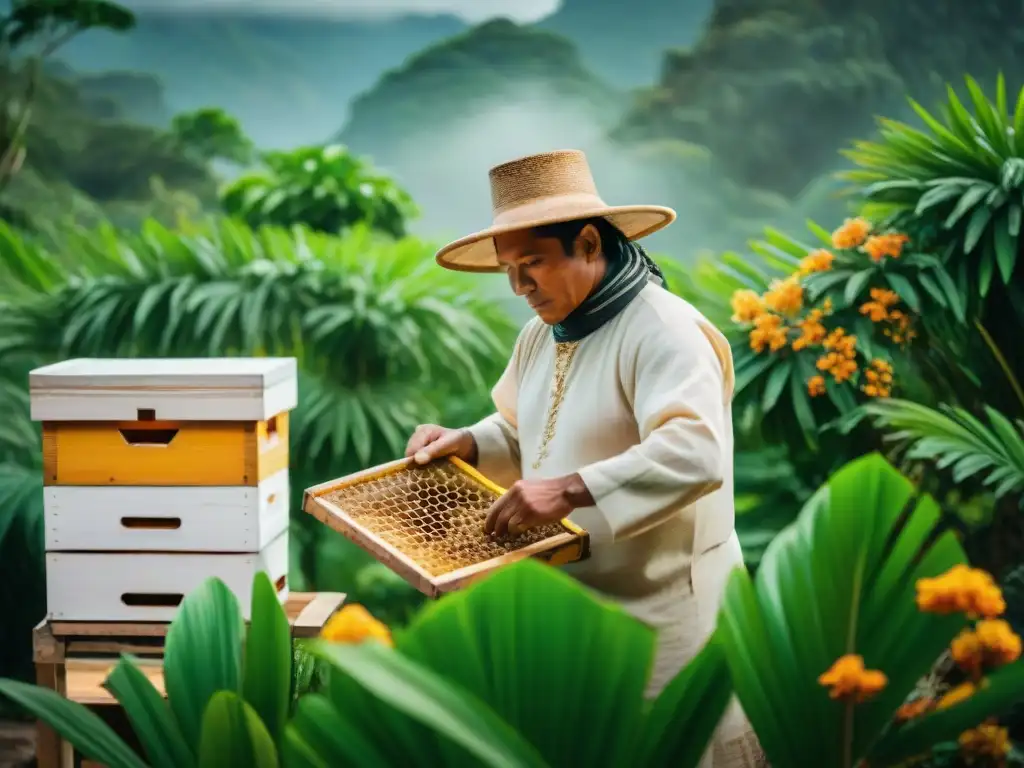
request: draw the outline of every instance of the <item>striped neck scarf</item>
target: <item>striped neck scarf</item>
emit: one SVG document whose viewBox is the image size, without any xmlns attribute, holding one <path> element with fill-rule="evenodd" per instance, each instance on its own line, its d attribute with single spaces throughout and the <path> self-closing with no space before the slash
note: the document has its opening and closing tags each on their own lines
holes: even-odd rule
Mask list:
<svg viewBox="0 0 1024 768">
<path fill-rule="evenodd" d="M 551 327 L 555 342 L 572 342 L 581 340 L 594 332 L 615 317 L 629 305 L 651 280 L 664 288 L 665 282 L 663 274 L 642 248 L 637 243 L 629 242 L 624 246 L 620 257 L 609 262 L 606 274 L 592 294 L 560 323 Z"/>
</svg>

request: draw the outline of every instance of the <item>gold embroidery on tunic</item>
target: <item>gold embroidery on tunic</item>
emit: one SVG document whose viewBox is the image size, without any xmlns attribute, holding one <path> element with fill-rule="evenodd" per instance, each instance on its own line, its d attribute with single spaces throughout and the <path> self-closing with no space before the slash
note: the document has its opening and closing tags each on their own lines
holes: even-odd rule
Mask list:
<svg viewBox="0 0 1024 768">
<path fill-rule="evenodd" d="M 549 445 L 554 436 L 556 421 L 564 397 L 568 372 L 572 361 L 579 346 L 580 341 L 556 343 L 555 360 L 555 367 L 551 393 L 551 401 L 546 423 L 537 457 L 533 464 L 533 469 L 539 469 L 542 462 L 549 454 Z"/>
</svg>

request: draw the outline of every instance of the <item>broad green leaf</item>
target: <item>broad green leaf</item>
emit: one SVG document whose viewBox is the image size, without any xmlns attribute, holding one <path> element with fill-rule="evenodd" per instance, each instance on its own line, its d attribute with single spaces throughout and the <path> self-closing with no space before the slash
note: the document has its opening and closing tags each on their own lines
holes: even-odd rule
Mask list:
<svg viewBox="0 0 1024 768">
<path fill-rule="evenodd" d="M 211 697 L 202 715 L 202 723 L 198 754 L 198 768 L 224 768 L 228 766 L 251 766 L 255 768 L 275 768 L 279 765 L 278 754 L 272 739 L 256 712 L 236 692 L 223 690 L 218 692 Z"/>
<path fill-rule="evenodd" d="M 5 697 L 36 718 L 44 722 L 71 744 L 86 758 L 100 763 L 111 768 L 146 768 L 146 764 L 114 732 L 100 717 L 83 705 L 70 701 L 53 690 L 8 679 L 0 679 L 0 697 Z"/>
<path fill-rule="evenodd" d="M 292 647 L 291 630 L 277 593 L 267 574 L 261 571 L 254 577 L 251 607 L 251 620 L 246 639 L 242 691 L 244 698 L 262 720 L 269 734 L 276 743 L 280 737 L 288 714 L 291 695 Z"/>
<path fill-rule="evenodd" d="M 944 228 L 949 229 L 955 226 L 966 213 L 974 208 L 981 200 L 992 188 L 992 184 L 985 182 L 978 182 L 964 192 L 956 205 L 944 222 Z"/>
<path fill-rule="evenodd" d="M 993 228 L 993 243 L 998 267 L 1004 283 L 1010 283 L 1017 260 L 1017 237 L 1011 234 L 1009 230 L 1008 214 L 1004 209 Z"/>
<path fill-rule="evenodd" d="M 966 557 L 950 533 L 929 545 L 940 518 L 936 505 L 928 499 L 913 502 L 913 486 L 877 454 L 846 464 L 808 502 L 796 523 L 775 538 L 761 560 L 755 585 L 744 572 L 734 573 L 728 584 L 718 626 L 718 638 L 725 653 L 736 692 L 757 733 L 770 762 L 778 768 L 798 768 L 804 765 L 854 765 L 883 731 L 898 706 L 964 623 L 962 617 L 942 617 L 918 612 L 914 599 L 915 583 L 922 577 L 938 575 Z M 867 668 L 883 670 L 890 682 L 876 700 L 857 706 L 848 721 L 842 704 L 832 700 L 817 680 L 838 658 L 847 653 L 862 654 Z M 908 502 L 916 509 L 903 519 Z"/>
<path fill-rule="evenodd" d="M 851 306 L 856 302 L 867 284 L 876 271 L 873 269 L 864 269 L 854 274 L 847 283 L 844 292 L 844 299 L 846 306 Z"/>
<path fill-rule="evenodd" d="M 797 376 L 790 376 L 790 388 L 794 413 L 806 440 L 811 447 L 816 447 L 818 426 L 812 410 L 806 382 Z"/>
<path fill-rule="evenodd" d="M 765 385 L 761 407 L 765 414 L 769 413 L 775 406 L 781 394 L 788 383 L 793 371 L 793 362 L 788 357 L 772 368 L 768 375 Z"/>
<path fill-rule="evenodd" d="M 547 765 L 530 744 L 494 712 L 488 705 L 434 672 L 394 651 L 374 642 L 352 645 L 332 644 L 321 640 L 309 645 L 310 652 L 324 660 L 390 707 L 435 731 L 463 748 L 484 765 L 505 768 L 528 766 L 539 768 Z M 415 740 L 401 745 L 410 757 L 424 747 Z M 397 740 L 401 735 L 396 732 L 391 736 Z"/>
<path fill-rule="evenodd" d="M 300 755 L 305 752 L 316 756 L 317 763 L 326 766 L 365 766 L 369 768 L 387 768 L 391 763 L 361 728 L 355 726 L 345 711 L 336 709 L 326 697 L 318 694 L 308 694 L 299 700 L 294 717 L 285 728 L 283 752 L 287 755 L 294 753 Z M 285 763 L 290 766 L 292 762 L 286 758 Z"/>
<path fill-rule="evenodd" d="M 569 576 L 546 565 L 527 560 L 497 572 L 469 590 L 452 595 L 426 608 L 396 640 L 400 651 L 485 700 L 553 766 L 576 760 L 588 766 L 619 765 L 630 759 L 632 742 L 640 728 L 644 692 L 651 669 L 655 638 L 652 631 L 614 605 L 600 603 Z M 586 723 L 603 723 L 609 726 L 593 731 L 585 744 L 566 736 L 586 727 Z M 606 670 L 599 680 L 591 673 L 595 668 Z M 520 672 L 527 664 L 532 671 L 528 677 Z"/>
<path fill-rule="evenodd" d="M 243 622 L 236 598 L 221 580 L 209 577 L 200 587 L 185 598 L 168 632 L 165 645 L 164 676 L 168 699 L 188 743 L 198 744 L 204 711 L 211 698 L 219 691 L 238 692 L 241 686 L 241 667 Z"/>
<path fill-rule="evenodd" d="M 732 696 L 732 688 L 725 656 L 714 635 L 699 653 L 669 684 L 656 699 L 647 718 L 634 764 L 649 766 L 674 766 L 678 768 L 695 768 L 708 748 L 713 734 Z"/>
<path fill-rule="evenodd" d="M 890 271 L 885 273 L 886 279 L 893 290 L 900 298 L 913 312 L 918 313 L 921 311 L 921 304 L 920 299 L 916 290 L 910 281 L 903 275 L 897 272 Z"/>
<path fill-rule="evenodd" d="M 130 657 L 123 656 L 103 684 L 120 703 L 130 722 L 133 730 L 154 768 L 188 768 L 196 765 L 196 756 L 186 740 L 166 700 Z"/>
</svg>

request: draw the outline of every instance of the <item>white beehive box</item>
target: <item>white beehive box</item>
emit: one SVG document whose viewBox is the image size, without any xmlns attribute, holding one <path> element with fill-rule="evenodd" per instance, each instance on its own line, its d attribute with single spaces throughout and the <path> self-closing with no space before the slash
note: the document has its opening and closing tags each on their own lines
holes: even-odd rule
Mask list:
<svg viewBox="0 0 1024 768">
<path fill-rule="evenodd" d="M 195 359 L 76 359 L 38 369 L 29 374 L 32 418 L 43 422 L 44 503 L 49 616 L 63 621 L 170 621 L 181 598 L 211 575 L 222 578 L 246 606 L 254 572 L 264 569 L 278 585 L 282 599 L 287 597 L 289 497 L 288 413 L 297 403 L 296 362 L 291 358 L 203 358 Z"/>
<path fill-rule="evenodd" d="M 52 552 L 46 555 L 48 618 L 61 621 L 104 622 L 160 622 L 172 620 L 181 601 L 209 577 L 219 577 L 236 596 L 245 618 L 249 618 L 252 582 L 256 572 L 265 571 L 276 586 L 282 602 L 288 598 L 287 578 L 289 555 L 289 534 L 283 533 L 260 552 L 240 554 L 163 553 L 157 552 L 122 553 Z"/>
</svg>

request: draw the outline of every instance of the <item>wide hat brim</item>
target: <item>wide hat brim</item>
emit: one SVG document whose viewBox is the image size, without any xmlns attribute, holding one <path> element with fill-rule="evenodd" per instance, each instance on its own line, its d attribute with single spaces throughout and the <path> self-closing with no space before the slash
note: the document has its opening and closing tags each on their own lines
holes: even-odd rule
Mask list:
<svg viewBox="0 0 1024 768">
<path fill-rule="evenodd" d="M 483 273 L 497 272 L 501 270 L 494 244 L 494 237 L 511 232 L 569 221 L 601 217 L 606 219 L 620 230 L 630 240 L 638 240 L 664 228 L 675 220 L 676 212 L 669 207 L 650 205 L 614 206 L 597 205 L 593 207 L 575 208 L 571 210 L 553 210 L 549 213 L 498 224 L 451 242 L 436 252 L 435 260 L 442 267 L 456 271 Z"/>
</svg>

